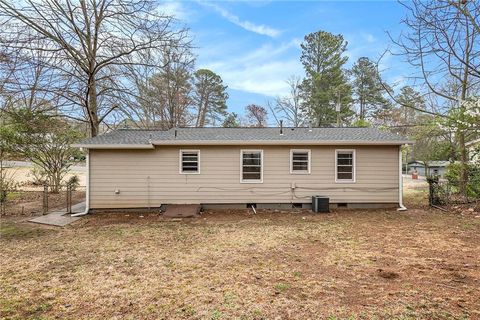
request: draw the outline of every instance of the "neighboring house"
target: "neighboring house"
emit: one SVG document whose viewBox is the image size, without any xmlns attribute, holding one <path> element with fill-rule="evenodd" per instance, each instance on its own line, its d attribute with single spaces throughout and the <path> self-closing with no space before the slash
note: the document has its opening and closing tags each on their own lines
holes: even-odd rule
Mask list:
<svg viewBox="0 0 480 320">
<path fill-rule="evenodd" d="M 444 177 L 447 167 L 450 163 L 449 161 L 430 161 L 426 164 L 428 164 L 428 172 L 425 172 L 425 165 L 423 161 L 419 161 L 415 160 L 408 163 L 408 173 L 410 174 L 414 171 L 416 170 L 420 176 L 435 175 L 437 175 L 441 177 Z"/>
<path fill-rule="evenodd" d="M 471 161 L 475 163 L 480 163 L 480 139 L 476 139 L 466 143 L 466 147 L 467 147 L 469 155 Z"/>
<path fill-rule="evenodd" d="M 179 128 L 166 131 L 152 130 L 117 130 L 82 142 L 76 146 L 87 149 L 87 208 L 94 209 L 158 207 L 165 204 L 201 204 L 205 207 L 244 207 L 254 204 L 258 207 L 310 207 L 312 195 L 328 196 L 333 206 L 354 207 L 402 206 L 401 145 L 411 142 L 398 135 L 370 128 Z"/>
</svg>

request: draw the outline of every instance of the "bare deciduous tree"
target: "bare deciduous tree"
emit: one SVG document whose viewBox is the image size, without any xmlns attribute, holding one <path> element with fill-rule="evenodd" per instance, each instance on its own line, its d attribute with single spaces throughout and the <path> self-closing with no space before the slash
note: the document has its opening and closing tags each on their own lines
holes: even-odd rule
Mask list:
<svg viewBox="0 0 480 320">
<path fill-rule="evenodd" d="M 408 28 L 398 39 L 391 39 L 399 50 L 393 53 L 406 59 L 419 72 L 412 76 L 412 80 L 422 83 L 429 94 L 435 96 L 437 105 L 427 110 L 418 110 L 413 106 L 405 106 L 424 112 L 443 117 L 448 117 L 452 114 L 452 110 L 461 115 L 465 114 L 465 101 L 478 94 L 478 89 L 480 81 L 480 46 L 478 25 L 480 20 L 480 3 L 476 1 L 467 1 L 433 0 L 426 1 L 414 0 L 410 2 L 401 3 L 406 7 L 408 13 L 401 23 Z M 462 192 L 464 192 L 467 178 L 467 154 L 465 143 L 470 133 L 458 126 L 456 132 L 462 165 L 461 175 L 462 185 Z M 388 94 L 394 99 L 391 89 Z"/>
<path fill-rule="evenodd" d="M 168 50 L 163 57 L 162 63 L 165 67 L 161 71 L 150 76 L 145 83 L 140 83 L 136 112 L 137 118 L 140 119 L 140 125 L 144 127 L 154 126 L 166 129 L 181 126 L 185 126 L 192 120 L 188 111 L 191 104 L 191 92 L 192 88 L 191 81 L 192 73 L 194 62 L 194 58 L 190 51 L 186 51 Z"/>
<path fill-rule="evenodd" d="M 299 127 L 304 123 L 305 117 L 302 106 L 301 91 L 300 87 L 302 82 L 301 78 L 296 76 L 292 76 L 286 81 L 289 88 L 289 94 L 275 99 L 275 104 L 273 110 L 279 114 L 274 116 L 278 117 L 280 114 L 280 117 L 285 119 L 288 123 L 294 127 Z"/>
<path fill-rule="evenodd" d="M 246 116 L 247 120 L 251 126 L 256 127 L 266 127 L 267 125 L 267 116 L 268 112 L 267 111 L 264 107 L 258 105 L 252 104 L 251 104 L 246 107 Z"/>
<path fill-rule="evenodd" d="M 59 105 L 68 105 L 68 102 L 61 98 L 62 94 L 68 86 L 68 81 L 63 81 L 55 69 L 49 66 L 57 64 L 56 58 L 43 51 L 32 51 L 26 52 L 16 51 L 4 52 L 4 58 L 0 64 L 0 98 L 2 101 L 2 111 L 7 112 L 12 107 L 20 107 L 28 109 L 32 111 L 39 111 L 50 112 L 56 110 Z"/>
<path fill-rule="evenodd" d="M 3 28 L 1 40 L 6 52 L 14 52 L 23 58 L 40 53 L 42 57 L 38 64 L 54 70 L 59 80 L 68 82 L 67 88 L 58 94 L 66 102 L 60 111 L 68 117 L 86 122 L 90 128 L 90 133 L 93 137 L 98 134 L 99 126 L 111 113 L 119 111 L 120 107 L 125 108 L 122 98 L 134 93 L 124 74 L 142 66 L 160 70 L 164 65 L 149 64 L 152 60 L 146 59 L 143 53 L 149 51 L 149 54 L 161 56 L 165 50 L 172 48 L 189 47 L 185 28 L 177 28 L 175 18 L 157 12 L 158 2 L 151 0 L 118 1 L 100 0 L 63 0 L 14 2 L 6 0 L 0 0 L 0 14 Z"/>
</svg>

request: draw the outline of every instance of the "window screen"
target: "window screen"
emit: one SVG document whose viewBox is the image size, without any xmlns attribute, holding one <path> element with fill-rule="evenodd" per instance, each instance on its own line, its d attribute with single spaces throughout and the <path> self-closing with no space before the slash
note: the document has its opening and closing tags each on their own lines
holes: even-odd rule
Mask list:
<svg viewBox="0 0 480 320">
<path fill-rule="evenodd" d="M 249 182 L 262 182 L 262 151 L 242 151 L 242 181 Z"/>
<path fill-rule="evenodd" d="M 336 179 L 339 181 L 354 181 L 354 151 L 337 151 L 337 163 L 336 161 L 337 169 L 337 175 Z"/>
<path fill-rule="evenodd" d="M 181 172 L 184 173 L 199 173 L 199 151 L 181 151 Z"/>
<path fill-rule="evenodd" d="M 309 173 L 310 169 L 310 164 L 309 166 L 310 158 L 310 152 L 307 150 L 292 150 L 291 153 L 291 172 L 294 173 Z"/>
</svg>

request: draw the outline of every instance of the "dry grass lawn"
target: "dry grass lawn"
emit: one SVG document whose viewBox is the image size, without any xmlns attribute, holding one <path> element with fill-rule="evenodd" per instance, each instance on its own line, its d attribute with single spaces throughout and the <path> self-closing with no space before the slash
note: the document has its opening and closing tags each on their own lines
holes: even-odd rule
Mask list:
<svg viewBox="0 0 480 320">
<path fill-rule="evenodd" d="M 1 226 L 0 293 L 0 316 L 5 319 L 296 319 L 480 319 L 480 219 L 415 208 L 406 212 L 392 210 L 340 211 L 326 215 L 301 212 L 280 212 L 264 211 L 254 216 L 245 211 L 229 212 L 206 212 L 201 218 L 179 222 L 163 220 L 156 214 L 100 214 L 89 216 L 66 228 L 51 228 L 3 218 Z"/>
</svg>

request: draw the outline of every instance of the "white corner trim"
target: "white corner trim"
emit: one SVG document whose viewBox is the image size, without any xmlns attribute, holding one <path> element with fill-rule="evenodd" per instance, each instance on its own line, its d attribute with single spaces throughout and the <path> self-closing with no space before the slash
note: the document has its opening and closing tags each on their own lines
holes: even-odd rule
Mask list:
<svg viewBox="0 0 480 320">
<path fill-rule="evenodd" d="M 356 149 L 335 149 L 335 183 L 356 183 Z M 353 169 L 352 175 L 353 179 L 338 179 L 338 153 L 340 152 L 352 152 L 352 157 L 353 163 L 352 171 Z"/>
<path fill-rule="evenodd" d="M 85 203 L 85 208 L 84 212 L 77 213 L 73 214 L 71 214 L 72 217 L 76 217 L 81 216 L 88 214 L 89 210 L 90 196 L 90 152 L 87 148 L 86 155 L 86 191 L 85 198 L 86 196 Z"/>
<path fill-rule="evenodd" d="M 290 149 L 290 156 L 289 160 L 290 164 L 290 174 L 295 175 L 306 175 L 311 174 L 311 161 L 312 163 L 311 154 L 311 149 Z M 296 152 L 307 152 L 308 154 L 308 167 L 307 171 L 293 171 L 293 153 Z"/>
<path fill-rule="evenodd" d="M 402 158 L 403 160 L 402 153 L 402 146 L 399 146 L 399 172 L 398 170 L 399 176 L 399 208 L 396 210 L 400 211 L 404 211 L 408 209 L 403 205 L 403 176 L 402 171 L 403 173 L 402 162 Z"/>
<path fill-rule="evenodd" d="M 263 183 L 264 169 L 264 162 L 263 149 L 241 149 L 240 152 L 240 183 L 249 184 L 255 184 L 255 183 L 259 184 Z M 259 180 L 244 180 L 243 177 L 243 153 L 245 152 L 260 152 L 261 172 L 261 179 Z"/>
<path fill-rule="evenodd" d="M 195 175 L 200 174 L 201 166 L 200 150 L 198 149 L 179 149 L 179 174 L 190 175 Z M 183 168 L 182 164 L 183 152 L 196 152 L 197 154 L 197 168 L 198 168 L 197 172 L 183 172 L 182 169 Z"/>
</svg>

